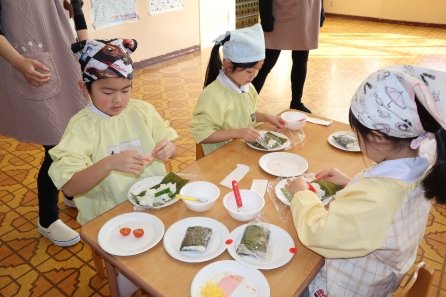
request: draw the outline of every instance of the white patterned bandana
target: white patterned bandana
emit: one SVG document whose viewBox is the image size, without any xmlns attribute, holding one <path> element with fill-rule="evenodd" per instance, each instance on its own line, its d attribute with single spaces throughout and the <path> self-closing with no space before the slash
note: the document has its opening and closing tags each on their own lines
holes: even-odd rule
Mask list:
<svg viewBox="0 0 446 297">
<path fill-rule="evenodd" d="M 137 42 L 133 39 L 116 39 L 98 40 L 88 40 L 82 41 L 72 44 L 71 49 L 76 55 L 81 66 L 84 82 L 92 82 L 99 79 L 108 78 L 121 77 L 131 79 L 133 76 L 133 64 L 129 54 L 137 48 Z"/>
<path fill-rule="evenodd" d="M 426 138 L 426 132 L 423 128 L 419 118 L 415 100 L 415 96 L 437 122 L 446 130 L 446 72 L 422 68 L 406 65 L 398 65 L 385 68 L 372 73 L 359 87 L 356 91 L 351 103 L 351 111 L 361 124 L 370 129 L 377 130 L 389 136 L 400 138 L 407 138 L 418 137 L 413 142 L 412 148 L 417 148 L 422 138 Z"/>
</svg>

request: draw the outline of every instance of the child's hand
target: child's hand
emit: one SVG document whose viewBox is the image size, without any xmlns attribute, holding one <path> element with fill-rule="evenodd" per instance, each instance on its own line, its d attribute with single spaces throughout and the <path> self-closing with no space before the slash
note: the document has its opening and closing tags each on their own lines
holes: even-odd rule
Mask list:
<svg viewBox="0 0 446 297">
<path fill-rule="evenodd" d="M 251 143 L 255 142 L 260 138 L 260 134 L 256 129 L 252 128 L 240 128 L 242 129 L 238 129 L 239 138 Z"/>
<path fill-rule="evenodd" d="M 155 147 L 150 154 L 153 158 L 154 159 L 161 160 L 163 161 L 168 159 L 176 153 L 176 146 L 175 144 L 171 142 L 166 140 L 161 140 Z"/>
<path fill-rule="evenodd" d="M 109 160 L 112 170 L 138 175 L 138 174 L 142 173 L 145 167 L 148 163 L 152 161 L 150 157 L 142 155 L 142 154 L 135 150 L 127 150 L 127 151 L 109 156 Z"/>
<path fill-rule="evenodd" d="M 286 191 L 287 190 L 293 195 L 297 192 L 307 190 L 309 189 L 308 183 L 302 175 L 291 180 L 289 180 L 285 186 Z"/>
<path fill-rule="evenodd" d="M 279 116 L 272 115 L 268 114 L 267 117 L 269 122 L 273 125 L 279 130 L 284 128 L 286 124 L 286 122 Z"/>
<path fill-rule="evenodd" d="M 349 182 L 350 182 L 351 178 L 343 173 L 339 170 L 335 168 L 329 168 L 331 169 L 327 169 L 320 172 L 315 175 L 315 180 L 325 180 L 333 183 L 337 185 L 345 187 L 344 186 Z"/>
</svg>

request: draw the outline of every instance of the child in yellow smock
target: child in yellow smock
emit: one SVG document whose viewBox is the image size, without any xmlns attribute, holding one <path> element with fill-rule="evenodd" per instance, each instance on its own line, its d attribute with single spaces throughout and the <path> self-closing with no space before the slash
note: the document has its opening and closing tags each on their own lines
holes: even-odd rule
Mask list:
<svg viewBox="0 0 446 297">
<path fill-rule="evenodd" d="M 217 149 L 233 139 L 242 139 L 248 142 L 256 142 L 260 137 L 259 132 L 254 128 L 258 122 L 269 122 L 278 129 L 284 128 L 285 122 L 278 116 L 257 111 L 259 95 L 251 83 L 262 66 L 265 55 L 265 46 L 263 33 L 260 23 L 251 27 L 234 30 L 218 37 L 212 50 L 207 70 L 204 87 L 205 87 L 196 104 L 190 126 L 196 143 L 202 144 L 203 150 L 206 155 Z M 223 61 L 221 61 L 219 50 L 223 45 Z"/>
<path fill-rule="evenodd" d="M 352 129 L 357 133 L 361 150 L 375 165 L 358 174 L 352 179 L 335 169 L 328 169 L 316 174 L 316 179 L 323 179 L 344 187 L 326 209 L 316 195 L 310 191 L 303 178 L 296 178 L 287 185 L 289 192 L 295 193 L 291 203 L 292 216 L 299 238 L 304 245 L 326 258 L 325 263 L 308 288 L 307 296 L 390 296 L 398 287 L 403 277 L 415 261 L 418 246 L 423 237 L 432 199 L 441 204 L 446 204 L 446 189 L 443 184 L 446 179 L 446 72 L 400 65 L 382 69 L 371 74 L 359 87 L 351 102 L 349 119 Z M 426 150 L 428 143 L 437 143 L 430 152 Z"/>
<path fill-rule="evenodd" d="M 75 115 L 70 121 L 59 144 L 49 151 L 54 161 L 49 170 L 49 174 L 58 189 L 62 189 L 66 195 L 75 196 L 74 201 L 79 212 L 77 219 L 79 223 L 83 224 L 126 200 L 128 188 L 139 179 L 149 176 L 164 176 L 166 172 L 163 161 L 176 155 L 176 146 L 172 141 L 177 138 L 177 134 L 167 121 L 163 120 L 152 105 L 143 101 L 130 99 L 131 94 L 133 71 L 132 61 L 129 54 L 135 50 L 137 45 L 135 40 L 109 39 L 111 40 L 89 40 L 73 44 L 72 49 L 79 59 L 86 88 L 91 99 L 91 104 Z"/>
</svg>

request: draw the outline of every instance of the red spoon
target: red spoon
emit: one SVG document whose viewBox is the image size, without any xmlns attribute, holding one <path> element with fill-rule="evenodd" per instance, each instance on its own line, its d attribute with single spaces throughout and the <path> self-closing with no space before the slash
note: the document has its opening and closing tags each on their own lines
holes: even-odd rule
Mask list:
<svg viewBox="0 0 446 297">
<path fill-rule="evenodd" d="M 233 180 L 232 183 L 232 187 L 234 194 L 238 210 L 239 209 L 242 207 L 242 201 L 238 185 L 238 182 L 235 180 Z"/>
</svg>

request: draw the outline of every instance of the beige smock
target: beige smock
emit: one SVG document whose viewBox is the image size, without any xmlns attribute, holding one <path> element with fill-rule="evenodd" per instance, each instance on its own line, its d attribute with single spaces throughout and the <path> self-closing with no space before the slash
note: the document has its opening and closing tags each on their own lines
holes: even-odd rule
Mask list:
<svg viewBox="0 0 446 297">
<path fill-rule="evenodd" d="M 54 161 L 49 170 L 49 174 L 57 188 L 60 189 L 70 180 L 74 173 L 81 171 L 111 154 L 119 153 L 129 149 L 137 150 L 144 154 L 149 153 L 157 143 L 164 139 L 173 140 L 177 138 L 177 134 L 174 129 L 170 127 L 167 121 L 163 120 L 152 105 L 146 102 L 137 100 L 130 100 L 128 106 L 118 115 L 110 117 L 98 114 L 99 110 L 89 107 L 82 110 L 71 119 L 59 144 L 49 151 Z M 137 176 L 123 172 L 113 171 L 106 176 L 99 184 L 89 191 L 75 197 L 74 201 L 79 212 L 77 219 L 79 223 L 83 224 L 126 200 L 129 187 L 142 178 L 150 176 L 164 176 L 166 172 L 164 163 L 160 161 L 154 161 L 147 166 L 142 174 Z"/>
</svg>

